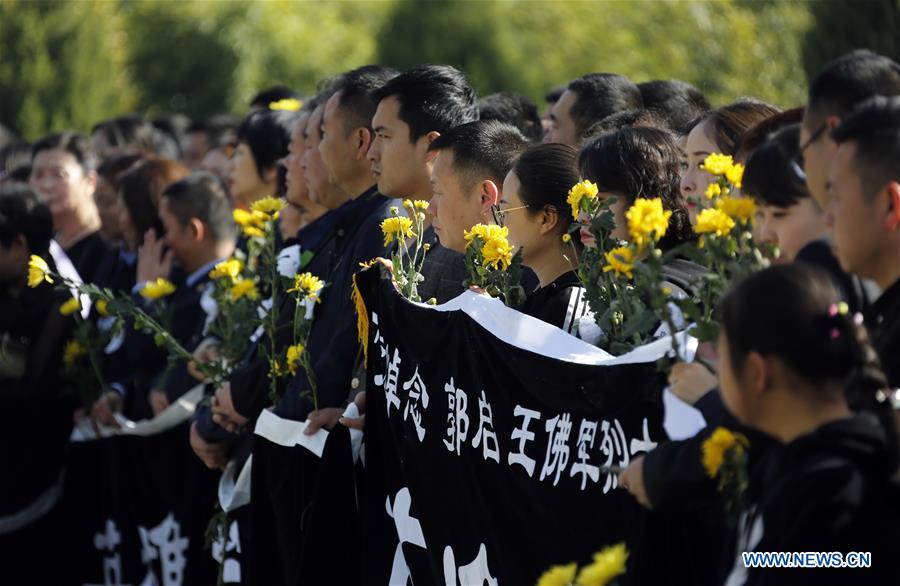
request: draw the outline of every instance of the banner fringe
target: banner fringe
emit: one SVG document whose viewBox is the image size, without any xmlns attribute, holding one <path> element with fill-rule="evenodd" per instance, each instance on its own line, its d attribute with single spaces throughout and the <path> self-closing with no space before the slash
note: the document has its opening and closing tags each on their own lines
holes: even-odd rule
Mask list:
<svg viewBox="0 0 900 586">
<path fill-rule="evenodd" d="M 357 325 L 358 339 L 362 347 L 364 359 L 364 365 L 367 366 L 368 360 L 369 320 L 366 306 L 357 283 L 357 273 L 352 274 L 352 290 L 351 295 L 355 308 L 357 316 Z"/>
</svg>

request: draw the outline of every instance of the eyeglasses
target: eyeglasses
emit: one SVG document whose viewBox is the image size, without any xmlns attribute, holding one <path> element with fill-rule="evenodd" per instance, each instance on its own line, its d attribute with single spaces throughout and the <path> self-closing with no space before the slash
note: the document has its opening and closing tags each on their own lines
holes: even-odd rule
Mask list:
<svg viewBox="0 0 900 586">
<path fill-rule="evenodd" d="M 528 208 L 527 204 L 513 208 L 501 209 L 498 204 L 491 207 L 491 210 L 494 221 L 496 224 L 502 227 L 504 224 L 504 218 L 506 214 L 510 212 Z"/>
<path fill-rule="evenodd" d="M 800 154 L 804 153 L 807 148 L 821 137 L 828 127 L 827 123 L 823 123 L 810 137 L 800 148 Z"/>
</svg>

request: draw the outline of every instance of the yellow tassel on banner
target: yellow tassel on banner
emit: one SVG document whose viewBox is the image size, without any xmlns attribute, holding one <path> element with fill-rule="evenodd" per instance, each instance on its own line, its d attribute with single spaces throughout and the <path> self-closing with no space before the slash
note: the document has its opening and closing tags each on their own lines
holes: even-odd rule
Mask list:
<svg viewBox="0 0 900 586">
<path fill-rule="evenodd" d="M 369 320 L 366 306 L 357 284 L 357 274 L 353 274 L 352 279 L 353 286 L 351 296 L 354 303 L 357 316 L 358 340 L 362 346 L 364 358 L 364 363 L 367 367 L 368 354 L 369 326 Z"/>
</svg>

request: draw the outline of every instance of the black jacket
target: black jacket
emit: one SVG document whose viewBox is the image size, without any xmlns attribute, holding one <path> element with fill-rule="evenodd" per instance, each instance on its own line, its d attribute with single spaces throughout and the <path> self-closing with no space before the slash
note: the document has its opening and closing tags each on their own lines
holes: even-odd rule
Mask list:
<svg viewBox="0 0 900 586">
<path fill-rule="evenodd" d="M 884 431 L 871 415 L 861 414 L 824 425 L 813 432 L 770 450 L 761 465 L 751 472 L 747 493 L 748 503 L 738 544 L 737 560 L 741 568 L 740 552 L 745 551 L 770 552 L 866 552 L 872 553 L 872 567 L 867 569 L 748 569 L 746 584 L 759 585 L 879 584 L 900 584 L 900 558 L 895 554 L 900 537 L 900 493 L 889 481 L 891 472 L 885 464 L 887 441 Z"/>
<path fill-rule="evenodd" d="M 900 388 L 900 279 L 879 296 L 864 312 L 865 324 L 873 346 L 878 356 L 891 388 Z"/>
</svg>

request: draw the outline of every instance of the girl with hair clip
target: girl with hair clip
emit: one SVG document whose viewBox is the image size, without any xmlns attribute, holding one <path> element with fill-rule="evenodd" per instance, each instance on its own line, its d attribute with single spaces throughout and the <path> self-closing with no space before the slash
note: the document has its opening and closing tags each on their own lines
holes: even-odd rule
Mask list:
<svg viewBox="0 0 900 586">
<path fill-rule="evenodd" d="M 797 264 L 772 267 L 747 278 L 722 300 L 722 331 L 719 342 L 719 372 L 721 393 L 727 408 L 742 424 L 775 440 L 768 448 L 750 445 L 752 464 L 738 527 L 735 564 L 725 584 L 830 584 L 852 580 L 854 584 L 900 584 L 900 562 L 894 552 L 900 533 L 900 502 L 896 486 L 889 481 L 898 464 L 897 433 L 884 391 L 887 385 L 859 318 L 841 300 L 828 276 L 811 267 Z M 871 569 L 746 569 L 741 552 L 871 552 Z M 837 581 L 835 572 L 849 574 Z"/>
</svg>

